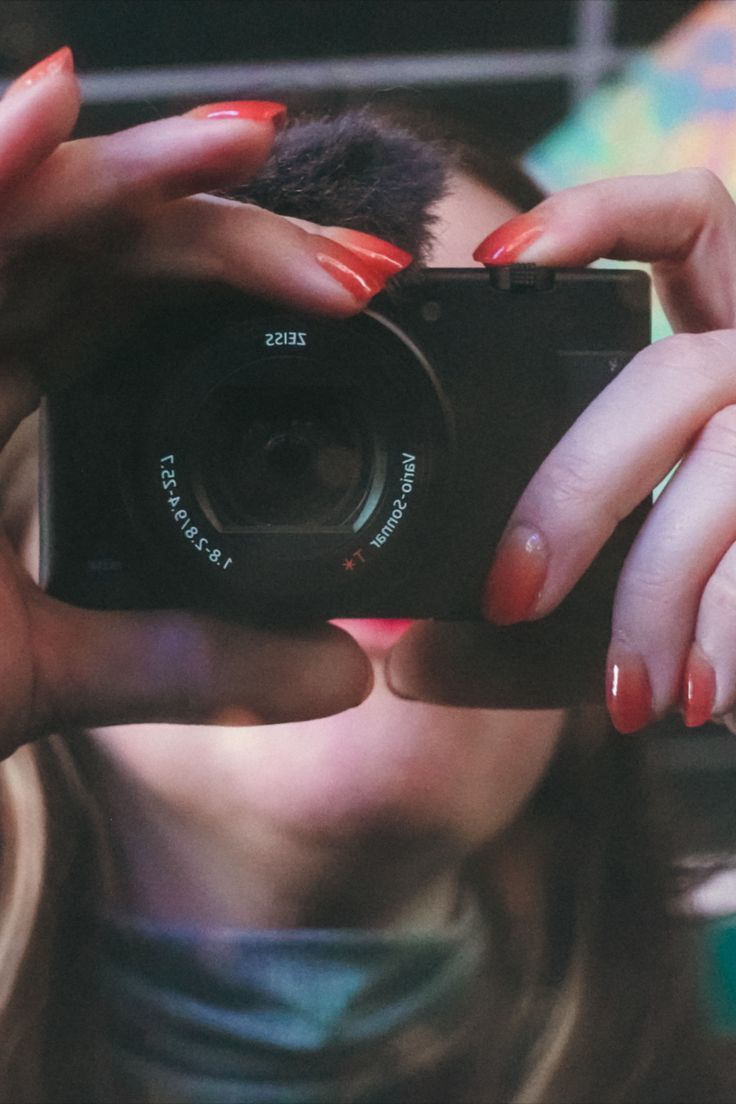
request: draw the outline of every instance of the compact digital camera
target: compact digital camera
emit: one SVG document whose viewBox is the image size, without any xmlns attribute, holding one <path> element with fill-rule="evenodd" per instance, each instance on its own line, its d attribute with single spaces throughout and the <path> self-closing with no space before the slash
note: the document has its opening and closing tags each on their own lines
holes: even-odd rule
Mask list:
<svg viewBox="0 0 736 1104">
<path fill-rule="evenodd" d="M 78 605 L 95 608 L 192 607 L 264 623 L 345 617 L 478 619 L 484 580 L 506 521 L 530 477 L 585 406 L 649 339 L 649 281 L 641 271 L 553 270 L 522 265 L 486 270 L 426 270 L 396 292 L 377 297 L 369 310 L 345 322 L 286 313 L 222 287 L 177 283 L 152 285 L 132 327 L 112 329 L 96 350 L 94 370 L 45 402 L 43 503 L 43 573 L 49 593 Z M 627 518 L 564 606 L 574 621 L 610 606 L 615 580 L 640 518 Z"/>
</svg>

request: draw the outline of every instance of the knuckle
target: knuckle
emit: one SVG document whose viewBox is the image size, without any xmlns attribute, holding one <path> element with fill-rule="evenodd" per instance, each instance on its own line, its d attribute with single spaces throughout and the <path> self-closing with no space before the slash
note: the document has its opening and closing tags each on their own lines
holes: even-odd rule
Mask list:
<svg viewBox="0 0 736 1104">
<path fill-rule="evenodd" d="M 663 557 L 627 570 L 621 582 L 625 584 L 629 602 L 637 609 L 639 618 L 647 611 L 668 609 L 678 581 L 673 577 L 669 558 Z"/>
<path fill-rule="evenodd" d="M 707 214 L 715 203 L 731 202 L 729 194 L 723 183 L 713 171 L 703 166 L 696 166 L 681 169 L 673 174 L 684 189 L 689 203 L 698 210 Z"/>
<path fill-rule="evenodd" d="M 714 387 L 716 394 L 723 392 L 723 400 L 727 401 L 736 396 L 733 368 L 736 357 L 736 334 L 732 331 L 725 330 L 700 333 L 680 333 L 664 338 L 647 348 L 638 360 L 644 372 L 655 369 L 663 387 L 668 393 L 681 394 L 690 407 L 697 397 L 697 382 L 698 376 L 707 387 L 709 396 Z"/>
<path fill-rule="evenodd" d="M 722 618 L 725 612 L 736 611 L 736 561 L 733 556 L 726 555 L 721 561 L 716 570 L 707 583 L 703 593 L 702 603 L 704 611 L 708 609 Z"/>
<path fill-rule="evenodd" d="M 615 501 L 602 492 L 600 477 L 601 464 L 588 454 L 584 455 L 566 450 L 551 454 L 546 463 L 544 495 L 548 509 L 553 517 L 557 515 L 575 516 L 584 519 L 586 528 L 609 533 L 620 519 Z"/>
<path fill-rule="evenodd" d="M 717 411 L 709 420 L 700 432 L 692 450 L 725 460 L 729 466 L 736 462 L 736 404 L 731 404 Z"/>
<path fill-rule="evenodd" d="M 591 465 L 583 462 L 581 458 L 573 455 L 550 457 L 547 475 L 549 502 L 553 510 L 561 510 L 571 507 L 584 506 L 587 510 L 597 499 L 595 483 L 591 475 Z"/>
</svg>

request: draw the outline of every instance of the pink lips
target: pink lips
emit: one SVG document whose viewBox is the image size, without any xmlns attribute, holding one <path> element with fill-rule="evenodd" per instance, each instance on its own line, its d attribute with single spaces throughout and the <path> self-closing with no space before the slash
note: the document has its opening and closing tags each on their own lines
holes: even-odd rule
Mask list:
<svg viewBox="0 0 736 1104">
<path fill-rule="evenodd" d="M 414 622 L 408 619 L 356 619 L 344 620 L 340 619 L 333 622 L 352 635 L 360 645 L 368 650 L 388 650 Z"/>
<path fill-rule="evenodd" d="M 370 624 L 380 628 L 383 632 L 402 632 L 412 624 L 412 621 L 408 619 L 376 619 L 369 621 L 362 621 L 361 624 Z"/>
</svg>

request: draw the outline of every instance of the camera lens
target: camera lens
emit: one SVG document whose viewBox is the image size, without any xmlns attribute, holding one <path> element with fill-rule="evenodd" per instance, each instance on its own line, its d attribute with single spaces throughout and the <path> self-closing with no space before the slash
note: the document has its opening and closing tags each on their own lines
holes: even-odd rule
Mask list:
<svg viewBox="0 0 736 1104">
<path fill-rule="evenodd" d="M 195 486 L 200 503 L 220 531 L 273 528 L 347 528 L 357 519 L 371 487 L 375 447 L 365 409 L 361 410 L 355 388 L 334 386 L 301 387 L 289 385 L 223 386 L 216 389 L 206 401 L 195 428 Z"/>
</svg>

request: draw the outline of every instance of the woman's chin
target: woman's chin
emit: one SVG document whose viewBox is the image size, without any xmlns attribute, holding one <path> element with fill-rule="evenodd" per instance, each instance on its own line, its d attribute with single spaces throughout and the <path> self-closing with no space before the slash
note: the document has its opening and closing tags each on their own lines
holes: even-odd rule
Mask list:
<svg viewBox="0 0 736 1104">
<path fill-rule="evenodd" d="M 387 689 L 380 661 L 376 660 L 376 685 L 370 697 L 358 707 L 325 719 L 260 729 L 240 734 L 244 773 L 248 775 L 249 804 L 295 830 L 348 837 L 376 832 L 447 835 L 476 841 L 494 833 L 545 768 L 555 744 L 563 715 L 555 710 L 532 715 L 519 712 L 460 709 L 398 699 Z"/>
<path fill-rule="evenodd" d="M 169 805 L 208 822 L 226 822 L 234 835 L 247 834 L 254 818 L 291 832 L 344 839 L 375 833 L 440 834 L 468 840 L 482 839 L 506 821 L 547 765 L 563 714 L 472 710 L 401 700 L 390 692 L 383 676 L 383 648 L 371 648 L 376 675 L 375 689 L 360 706 L 335 716 L 309 721 L 250 728 L 139 726 L 103 730 L 98 736 L 127 774 L 136 776 L 151 796 L 157 794 Z M 378 629 L 375 622 L 352 622 L 351 629 L 376 641 L 379 634 L 396 639 L 407 626 Z"/>
</svg>

